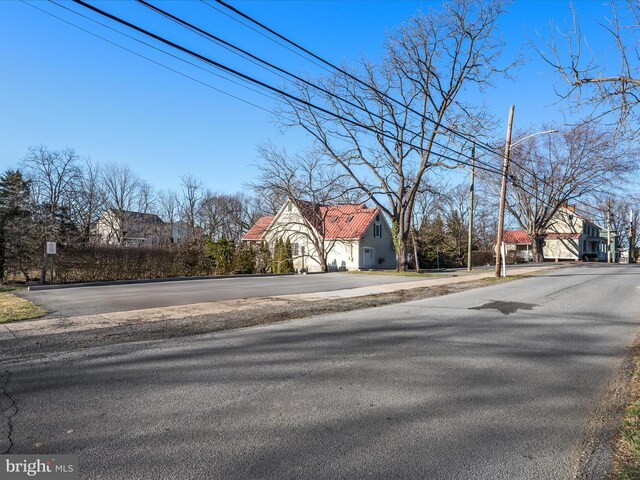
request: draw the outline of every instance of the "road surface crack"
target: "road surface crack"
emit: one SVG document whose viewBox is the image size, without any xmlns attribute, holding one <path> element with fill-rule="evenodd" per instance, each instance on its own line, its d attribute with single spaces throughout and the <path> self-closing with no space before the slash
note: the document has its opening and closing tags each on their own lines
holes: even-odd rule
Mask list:
<svg viewBox="0 0 640 480">
<path fill-rule="evenodd" d="M 3 415 L 6 420 L 6 434 L 2 436 L 6 436 L 7 447 L 1 454 L 8 454 L 14 446 L 13 441 L 13 424 L 12 419 L 18 412 L 18 407 L 13 397 L 8 393 L 7 388 L 12 375 L 10 371 L 5 371 L 0 377 L 0 406 Z"/>
</svg>

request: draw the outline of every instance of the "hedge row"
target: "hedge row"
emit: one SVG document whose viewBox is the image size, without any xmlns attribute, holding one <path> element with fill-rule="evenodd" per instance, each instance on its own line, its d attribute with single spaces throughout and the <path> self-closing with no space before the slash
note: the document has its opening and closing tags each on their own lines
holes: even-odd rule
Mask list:
<svg viewBox="0 0 640 480">
<path fill-rule="evenodd" d="M 79 246 L 69 247 L 59 246 L 55 261 L 55 275 L 57 283 L 69 283 L 134 279 L 159 278 L 190 276 L 213 275 L 215 266 L 211 259 L 207 257 L 202 246 L 175 246 L 128 248 L 112 246 Z"/>
</svg>

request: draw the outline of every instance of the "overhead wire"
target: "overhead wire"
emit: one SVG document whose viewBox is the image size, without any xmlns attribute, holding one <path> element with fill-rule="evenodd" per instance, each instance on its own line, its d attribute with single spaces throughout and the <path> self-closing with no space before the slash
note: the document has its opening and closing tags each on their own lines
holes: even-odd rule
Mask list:
<svg viewBox="0 0 640 480">
<path fill-rule="evenodd" d="M 27 1 L 21 0 L 24 4 L 75 28 L 150 62 L 165 69 L 182 76 L 232 98 L 243 102 L 266 112 L 274 114 L 276 113 L 264 107 L 235 95 L 167 65 L 153 59 L 100 35 L 50 12 L 38 7 Z M 266 95 L 264 93 L 226 77 L 164 50 L 111 27 L 103 23 L 82 14 L 52 0 L 48 1 L 57 6 L 113 31 L 119 34 L 171 57 L 230 82 L 253 91 L 259 94 Z"/>
<path fill-rule="evenodd" d="M 136 0 L 141 4 L 157 13 L 208 40 L 224 47 L 238 54 L 249 58 L 251 62 L 276 71 L 278 76 L 284 79 L 283 74 L 291 78 L 323 93 L 336 100 L 361 111 L 372 117 L 388 123 L 394 124 L 391 120 L 360 105 L 324 88 L 317 83 L 312 82 L 261 58 L 242 48 L 215 35 L 144 0 Z M 430 142 L 441 148 L 462 156 L 468 159 L 472 157 L 467 155 L 437 141 L 433 140 Z M 407 132 L 415 136 L 420 136 L 417 132 L 407 129 Z"/>
<path fill-rule="evenodd" d="M 28 5 L 99 38 L 160 66 L 222 93 L 261 109 L 270 113 L 274 114 L 276 113 L 265 108 L 217 88 L 149 58 L 98 35 L 30 4 L 25 2 Z M 208 63 L 212 62 L 216 68 L 220 68 L 218 63 L 178 45 L 157 35 L 147 31 L 128 22 L 81 1 L 75 2 L 111 19 L 151 37 Z M 190 65 L 195 66 L 209 73 L 216 74 L 207 69 L 203 69 L 202 67 L 154 46 L 148 43 L 114 29 L 106 25 L 52 1 L 56 5 L 97 23 L 154 49 L 178 59 Z M 349 119 L 341 118 L 333 112 L 326 110 L 303 100 L 302 102 L 311 108 L 318 109 L 322 112 L 333 117 L 337 117 L 359 128 L 363 128 L 371 131 L 377 135 L 384 134 L 384 133 L 355 122 L 349 122 Z M 286 93 L 280 90 L 263 83 L 236 71 L 229 69 L 237 76 L 243 79 L 250 79 L 251 83 L 259 82 L 258 84 L 265 87 L 270 90 L 274 90 L 280 94 Z M 431 152 L 436 156 L 462 165 L 471 166 L 468 162 L 446 156 L 438 152 Z M 503 172 L 496 169 L 488 164 L 484 163 L 484 167 L 476 167 L 482 170 L 498 174 L 502 176 Z M 540 201 L 542 201 L 537 195 L 525 190 L 521 187 L 525 192 Z M 408 142 L 402 142 L 410 145 L 413 149 L 418 147 Z M 451 151 L 454 151 L 449 147 L 438 145 Z M 389 137 L 398 142 L 400 140 L 395 137 Z M 294 97 L 293 99 L 299 102 L 302 100 Z M 225 80 L 232 81 L 232 80 L 222 76 Z M 228 67 L 222 66 L 224 72 Z M 140 0 L 140 3 L 146 4 L 148 3 Z M 477 145 L 479 142 L 471 140 Z M 455 151 L 459 155 L 462 153 Z M 384 135 L 388 138 L 390 135 Z"/>
<path fill-rule="evenodd" d="M 126 20 L 103 10 L 82 0 L 72 0 L 77 4 L 87 8 L 99 14 L 150 37 L 175 49 L 192 56 L 214 67 L 267 89 L 297 103 L 301 104 L 349 124 L 354 127 L 359 128 L 409 146 L 413 148 L 418 148 L 409 142 L 395 137 L 383 131 L 380 131 L 368 125 L 364 125 L 355 121 L 307 101 L 271 85 L 223 64 L 176 43 Z M 462 160 L 452 158 L 435 151 L 430 152 L 435 156 L 460 164 L 470 166 L 470 164 Z"/>
<path fill-rule="evenodd" d="M 498 155 L 502 154 L 492 146 L 479 141 L 446 126 L 440 124 L 409 106 L 404 104 L 390 95 L 377 89 L 361 79 L 320 56 L 316 54 L 257 20 L 233 6 L 222 0 L 213 0 L 217 3 L 268 32 L 307 54 L 333 69 L 362 85 L 379 95 L 419 116 L 421 118 L 436 125 L 446 131 L 467 141 L 474 142 L 474 140 L 479 147 Z M 200 1 L 212 8 L 212 5 L 203 0 Z"/>
<path fill-rule="evenodd" d="M 284 118 L 282 114 L 269 109 L 227 92 L 214 86 L 150 58 L 113 41 L 62 18 L 50 12 L 44 10 L 23 0 L 20 0 L 25 4 L 60 21 L 113 45 L 148 61 L 159 66 L 226 95 L 255 107 L 268 113 Z M 219 77 L 255 92 L 264 95 L 264 93 L 223 76 L 187 60 L 118 30 L 106 24 L 82 14 L 65 6 L 60 4 L 53 0 L 48 1 L 57 6 L 130 39 L 164 54 Z M 449 160 L 460 163 L 460 161 L 449 157 L 445 157 Z M 275 99 L 274 97 L 267 95 L 270 98 Z"/>
<path fill-rule="evenodd" d="M 387 94 L 378 90 L 374 87 L 320 56 L 314 53 L 297 43 L 257 20 L 233 6 L 222 0 L 213 0 L 217 3 L 275 36 L 307 54 L 335 70 L 370 89 L 378 94 L 403 107 L 409 109 L 413 113 L 428 121 L 435 123 L 435 121 L 408 107 L 401 102 Z M 503 155 L 503 153 L 493 146 L 486 144 L 443 125 L 439 127 L 469 142 L 473 142 L 478 146 L 496 155 Z M 216 10 L 221 11 L 204 0 L 199 0 L 203 3 Z M 534 176 L 536 174 L 526 169 L 523 165 L 518 166 Z M 552 184 L 547 185 L 553 188 Z"/>
</svg>

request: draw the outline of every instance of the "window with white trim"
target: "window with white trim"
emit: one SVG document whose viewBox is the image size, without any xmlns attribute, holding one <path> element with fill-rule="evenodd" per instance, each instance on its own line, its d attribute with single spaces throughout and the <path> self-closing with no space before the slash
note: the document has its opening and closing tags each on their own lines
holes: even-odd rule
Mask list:
<svg viewBox="0 0 640 480">
<path fill-rule="evenodd" d="M 382 229 L 381 224 L 377 223 L 375 224 L 374 225 L 374 238 L 382 238 Z"/>
</svg>

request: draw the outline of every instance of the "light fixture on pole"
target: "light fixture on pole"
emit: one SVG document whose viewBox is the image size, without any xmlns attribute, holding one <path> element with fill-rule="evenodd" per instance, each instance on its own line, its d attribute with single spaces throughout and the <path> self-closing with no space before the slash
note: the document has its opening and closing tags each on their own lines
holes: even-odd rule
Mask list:
<svg viewBox="0 0 640 480">
<path fill-rule="evenodd" d="M 506 262 L 502 255 L 506 256 L 506 249 L 503 244 L 504 236 L 504 213 L 506 198 L 506 193 L 508 173 L 511 149 L 522 142 L 538 135 L 555 133 L 559 130 L 550 130 L 539 132 L 525 136 L 512 143 L 511 140 L 513 118 L 515 106 L 511 104 L 509 115 L 504 155 L 503 160 L 502 181 L 500 201 L 498 225 L 498 231 L 496 245 L 496 256 L 495 277 L 506 276 Z M 504 268 L 501 264 L 505 263 Z"/>
</svg>

